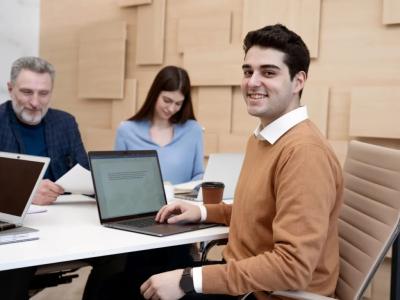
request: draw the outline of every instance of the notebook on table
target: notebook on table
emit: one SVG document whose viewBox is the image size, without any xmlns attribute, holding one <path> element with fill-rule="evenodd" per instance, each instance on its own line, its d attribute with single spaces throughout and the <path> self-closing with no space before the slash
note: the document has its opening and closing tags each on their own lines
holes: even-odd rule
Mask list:
<svg viewBox="0 0 400 300">
<path fill-rule="evenodd" d="M 163 205 L 167 204 L 162 177 L 156 150 L 149 150 L 139 151 L 132 150 L 128 151 L 93 151 L 89 152 L 89 159 L 99 215 L 100 221 L 103 226 L 157 236 L 164 236 L 207 228 L 218 224 L 161 224 L 155 222 L 155 217 L 158 211 Z"/>
<path fill-rule="evenodd" d="M 0 152 L 0 184 L 1 188 L 0 199 L 0 244 L 29 240 L 38 238 L 36 229 L 24 227 L 22 225 L 26 214 L 48 166 L 50 159 L 46 157 L 41 157 L 4 152 Z"/>
</svg>

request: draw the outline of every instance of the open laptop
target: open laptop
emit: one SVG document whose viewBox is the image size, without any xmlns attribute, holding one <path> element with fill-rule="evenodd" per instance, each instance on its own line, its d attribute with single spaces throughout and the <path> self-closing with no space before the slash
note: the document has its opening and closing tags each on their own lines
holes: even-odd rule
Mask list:
<svg viewBox="0 0 400 300">
<path fill-rule="evenodd" d="M 151 150 L 137 151 L 131 150 L 129 151 L 93 151 L 89 152 L 89 159 L 97 203 L 100 221 L 103 226 L 157 236 L 164 236 L 201 229 L 218 225 L 216 224 L 164 224 L 156 223 L 154 219 L 159 209 L 167 203 L 157 153 L 155 150 Z"/>
<path fill-rule="evenodd" d="M 0 230 L 4 230 L 16 227 L 20 227 L 23 223 L 24 218 L 29 208 L 31 202 L 48 166 L 50 159 L 46 157 L 33 156 L 6 152 L 0 152 L 0 184 L 1 188 L 0 197 Z"/>
<path fill-rule="evenodd" d="M 209 181 L 214 181 L 223 182 L 225 185 L 223 196 L 223 200 L 233 200 L 236 186 L 242 165 L 244 157 L 244 153 L 214 153 L 209 155 L 209 157 L 203 178 L 202 182 Z M 175 197 L 187 200 L 202 201 L 202 192 L 199 184 L 190 193 L 178 195 L 180 194 L 175 195 Z"/>
</svg>

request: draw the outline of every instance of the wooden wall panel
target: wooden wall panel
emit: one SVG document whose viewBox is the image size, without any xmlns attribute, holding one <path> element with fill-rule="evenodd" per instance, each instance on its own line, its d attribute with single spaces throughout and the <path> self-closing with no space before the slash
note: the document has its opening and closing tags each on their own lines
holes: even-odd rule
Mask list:
<svg viewBox="0 0 400 300">
<path fill-rule="evenodd" d="M 227 12 L 225 13 L 209 14 L 196 17 L 191 17 L 179 19 L 178 24 L 178 45 L 177 47 L 179 53 L 184 52 L 184 49 L 200 47 L 201 46 L 225 46 L 230 43 L 231 31 L 231 13 Z"/>
<path fill-rule="evenodd" d="M 243 8 L 243 21 L 242 36 L 244 37 L 248 31 L 257 29 L 269 25 L 277 23 L 282 23 L 302 36 L 310 51 L 311 57 L 318 57 L 319 47 L 320 12 L 321 8 L 321 0 L 282 0 L 278 1 L 272 0 L 245 0 Z"/>
<path fill-rule="evenodd" d="M 40 46 L 41 52 L 41 56 L 53 64 L 56 70 L 56 77 L 55 79 L 51 105 L 56 108 L 61 109 L 74 108 L 74 100 L 78 93 L 77 86 L 78 60 L 78 49 L 79 41 L 76 34 L 64 29 L 56 33 L 51 32 L 41 33 L 42 41 Z M 69 102 L 65 100 L 69 98 Z"/>
<path fill-rule="evenodd" d="M 78 81 L 78 97 L 83 98 L 123 98 L 123 90 L 125 70 L 125 55 L 126 33 L 126 23 L 123 21 L 116 21 L 96 24 L 86 27 L 81 31 L 79 44 Z"/>
<path fill-rule="evenodd" d="M 127 119 L 133 115 L 136 111 L 136 104 L 137 100 L 136 96 L 137 94 L 136 90 L 137 86 L 137 79 L 125 79 L 125 85 L 124 98 L 120 100 L 118 99 L 113 100 L 112 105 L 111 125 L 113 130 L 114 130 L 119 126 L 120 122 Z"/>
<path fill-rule="evenodd" d="M 238 85 L 240 84 L 242 77 L 241 65 L 242 65 L 244 54 L 241 45 L 231 45 L 223 48 L 212 48 L 208 47 L 205 49 L 189 49 L 184 53 L 183 62 L 183 66 L 190 74 L 192 86 L 205 86 Z"/>
<path fill-rule="evenodd" d="M 348 145 L 348 141 L 346 140 L 329 140 L 330 143 L 342 167 L 344 166 L 344 164 L 347 154 Z"/>
<path fill-rule="evenodd" d="M 307 106 L 309 117 L 317 126 L 325 136 L 327 135 L 328 117 L 329 93 L 329 87 L 317 87 L 306 84 L 305 88 L 302 95 L 301 102 Z"/>
<path fill-rule="evenodd" d="M 246 105 L 243 97 L 242 92 L 240 87 L 233 87 L 232 108 L 232 125 L 231 132 L 234 134 L 242 134 L 247 135 L 253 132 L 255 128 L 259 125 L 259 119 L 248 114 Z"/>
<path fill-rule="evenodd" d="M 137 85 L 137 98 L 136 111 L 137 109 L 138 111 L 145 101 L 147 95 L 153 81 L 158 71 L 158 67 L 157 69 L 147 69 L 137 70 L 136 75 L 138 87 Z"/>
<path fill-rule="evenodd" d="M 152 2 L 152 0 L 118 0 L 116 1 L 118 6 L 123 7 L 135 6 L 147 4 L 151 4 Z"/>
<path fill-rule="evenodd" d="M 398 0 L 383 0 L 383 24 L 400 24 L 400 1 Z"/>
<path fill-rule="evenodd" d="M 153 64 L 163 64 L 164 48 L 165 24 L 165 16 L 166 0 L 154 0 L 151 5 L 138 6 L 137 19 L 137 27 L 136 62 L 138 65 Z"/>
<path fill-rule="evenodd" d="M 247 142 L 249 138 L 250 135 L 242 135 L 226 134 L 222 134 L 219 136 L 218 143 L 218 151 L 221 152 L 237 152 L 244 153 L 246 149 Z"/>
<path fill-rule="evenodd" d="M 400 109 L 400 88 L 397 86 L 383 86 L 379 87 L 353 87 L 351 95 L 350 126 L 350 136 L 389 138 L 400 138 L 400 121 L 399 117 Z"/>
<path fill-rule="evenodd" d="M 205 133 L 229 133 L 231 125 L 231 116 L 232 94 L 230 87 L 200 87 L 198 93 L 198 119 L 201 124 L 205 129 Z"/>
<path fill-rule="evenodd" d="M 198 112 L 199 94 L 199 87 L 192 87 L 191 91 L 192 103 L 193 108 L 196 119 L 198 116 Z"/>
<path fill-rule="evenodd" d="M 114 149 L 115 131 L 110 129 L 90 128 L 86 128 L 81 130 L 82 136 L 84 140 L 86 151 L 113 150 Z"/>
<path fill-rule="evenodd" d="M 73 111 L 73 115 L 75 116 L 78 121 L 80 128 L 87 128 L 85 127 L 94 128 L 103 128 L 101 129 L 111 128 L 111 110 L 112 100 L 108 99 L 80 99 L 79 103 L 74 105 L 69 106 L 65 106 L 62 108 L 69 112 Z M 88 106 L 91 109 L 87 109 Z"/>
<path fill-rule="evenodd" d="M 208 132 L 204 133 L 204 154 L 207 158 L 208 157 L 210 153 L 217 153 L 218 151 L 218 134 L 214 133 L 206 133 Z"/>
<path fill-rule="evenodd" d="M 328 138 L 335 140 L 345 140 L 349 139 L 348 133 L 349 131 L 349 119 L 350 103 L 351 93 L 349 88 L 330 88 L 328 118 L 329 125 L 327 129 L 328 133 Z"/>
</svg>

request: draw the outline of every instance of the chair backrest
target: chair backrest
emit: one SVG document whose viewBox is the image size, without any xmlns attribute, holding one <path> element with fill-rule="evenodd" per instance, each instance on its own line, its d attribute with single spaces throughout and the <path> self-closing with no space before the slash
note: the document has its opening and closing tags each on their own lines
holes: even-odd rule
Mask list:
<svg viewBox="0 0 400 300">
<path fill-rule="evenodd" d="M 341 300 L 351 300 L 360 299 L 372 277 L 383 260 L 386 253 L 393 243 L 399 231 L 400 201 L 400 150 L 383 147 L 352 140 L 349 145 L 348 152 L 344 168 L 344 201 L 339 221 L 340 251 L 340 273 L 335 295 Z"/>
</svg>

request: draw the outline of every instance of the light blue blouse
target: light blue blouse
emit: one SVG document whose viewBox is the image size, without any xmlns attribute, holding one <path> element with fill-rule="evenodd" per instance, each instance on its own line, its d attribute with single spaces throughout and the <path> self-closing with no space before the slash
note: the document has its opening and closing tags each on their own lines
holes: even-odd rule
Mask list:
<svg viewBox="0 0 400 300">
<path fill-rule="evenodd" d="M 198 123 L 193 120 L 189 120 L 182 124 L 174 124 L 174 129 L 172 141 L 168 144 L 162 147 L 152 141 L 150 135 L 150 129 L 151 123 L 147 120 L 141 121 L 123 121 L 117 129 L 115 145 L 115 150 L 157 150 L 163 178 L 164 181 L 168 181 L 175 184 L 201 179 L 204 173 L 203 160 L 203 136 L 202 129 Z"/>
</svg>

